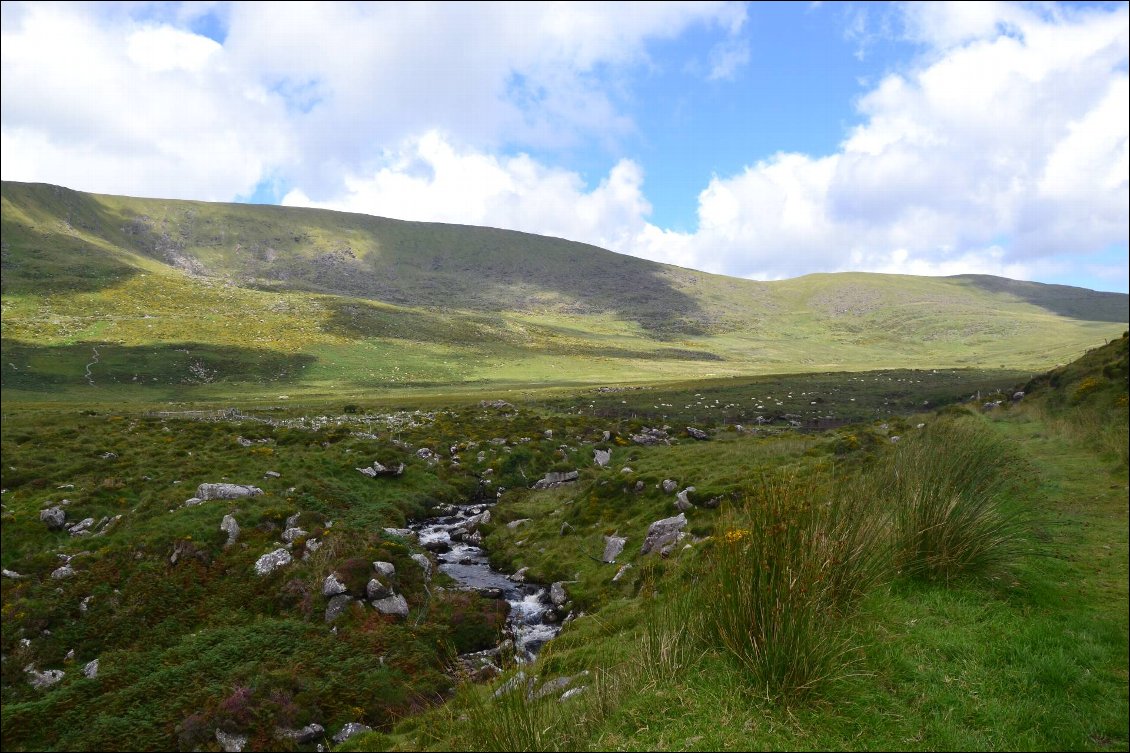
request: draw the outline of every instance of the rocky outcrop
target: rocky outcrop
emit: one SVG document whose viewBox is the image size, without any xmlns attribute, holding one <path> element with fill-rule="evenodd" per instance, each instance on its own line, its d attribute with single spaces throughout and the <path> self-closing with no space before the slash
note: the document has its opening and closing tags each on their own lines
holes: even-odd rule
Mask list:
<svg viewBox="0 0 1130 753">
<path fill-rule="evenodd" d="M 697 428 L 688 426 L 686 429 L 687 434 L 694 439 L 702 441 L 709 440 L 709 435 L 705 432 Z"/>
<path fill-rule="evenodd" d="M 694 508 L 694 504 L 689 499 L 689 494 L 697 490 L 694 486 L 690 486 L 679 492 L 676 496 L 675 506 L 680 512 L 684 512 Z"/>
<path fill-rule="evenodd" d="M 41 672 L 35 669 L 34 665 L 29 664 L 23 669 L 26 675 L 29 683 L 36 689 L 45 689 L 55 685 L 62 681 L 66 674 L 61 670 L 46 670 Z"/>
<path fill-rule="evenodd" d="M 323 582 L 322 591 L 323 596 L 327 597 L 331 597 L 348 592 L 347 586 L 338 579 L 336 573 L 332 573 L 325 578 Z"/>
<path fill-rule="evenodd" d="M 49 530 L 60 530 L 64 527 L 65 523 L 66 514 L 62 507 L 58 506 L 53 506 L 40 512 L 39 519 L 46 524 Z"/>
<path fill-rule="evenodd" d="M 311 743 L 324 736 L 325 731 L 321 724 L 313 723 L 299 729 L 275 728 L 275 738 L 293 741 L 298 744 L 306 744 Z"/>
<path fill-rule="evenodd" d="M 639 433 L 630 435 L 630 439 L 637 444 L 647 445 L 670 444 L 669 435 L 665 429 L 653 428 L 644 427 Z"/>
<path fill-rule="evenodd" d="M 352 737 L 363 732 L 371 732 L 372 730 L 369 726 L 355 722 L 350 722 L 345 725 L 338 733 L 334 735 L 333 740 L 335 743 L 340 744 Z"/>
<path fill-rule="evenodd" d="M 355 600 L 346 593 L 341 593 L 330 598 L 326 608 L 324 618 L 326 623 L 332 623 L 348 610 L 350 604 Z"/>
<path fill-rule="evenodd" d="M 627 540 L 625 537 L 611 536 L 604 536 L 605 546 L 602 557 L 602 561 L 606 563 L 613 563 L 623 550 Z"/>
<path fill-rule="evenodd" d="M 240 532 L 240 528 L 234 517 L 230 514 L 224 516 L 221 522 L 220 527 L 221 532 L 226 533 L 228 538 L 224 546 L 226 548 L 232 546 L 237 540 Z"/>
<path fill-rule="evenodd" d="M 403 595 L 394 594 L 393 595 L 373 601 L 373 605 L 380 613 L 404 618 L 408 616 L 409 610 L 407 602 Z"/>
<path fill-rule="evenodd" d="M 609 465 L 611 457 L 611 451 L 609 450 L 596 449 L 594 452 L 594 463 L 600 467 L 606 467 Z"/>
<path fill-rule="evenodd" d="M 199 485 L 196 491 L 196 497 L 204 501 L 216 499 L 235 499 L 259 495 L 263 493 L 262 489 L 253 486 L 227 483 L 205 483 Z"/>
<path fill-rule="evenodd" d="M 292 561 L 292 555 L 284 548 L 280 548 L 263 555 L 256 562 L 253 569 L 257 575 L 263 576 L 267 575 L 284 566 L 289 565 Z"/>
<path fill-rule="evenodd" d="M 383 577 L 394 577 L 396 573 L 394 563 L 383 561 L 375 561 L 373 564 L 376 571 Z"/>
<path fill-rule="evenodd" d="M 59 580 L 67 579 L 73 577 L 75 574 L 75 570 L 67 564 L 60 567 L 53 571 L 50 576 L 52 579 Z"/>
<path fill-rule="evenodd" d="M 95 659 L 85 664 L 82 670 L 84 676 L 89 679 L 95 679 L 97 676 L 99 671 L 100 659 Z"/>
<path fill-rule="evenodd" d="M 216 728 L 215 737 L 217 742 L 225 753 L 241 753 L 248 740 L 246 736 L 229 733 Z"/>
<path fill-rule="evenodd" d="M 577 481 L 579 477 L 579 472 L 574 470 L 567 472 L 549 472 L 541 479 L 534 484 L 532 488 L 536 490 L 541 490 L 555 488 L 564 484 Z"/>
<path fill-rule="evenodd" d="M 678 541 L 682 530 L 687 524 L 685 514 L 681 513 L 676 516 L 656 521 L 649 525 L 646 537 L 641 549 L 641 555 L 656 551 L 665 556 L 670 552 Z"/>
</svg>

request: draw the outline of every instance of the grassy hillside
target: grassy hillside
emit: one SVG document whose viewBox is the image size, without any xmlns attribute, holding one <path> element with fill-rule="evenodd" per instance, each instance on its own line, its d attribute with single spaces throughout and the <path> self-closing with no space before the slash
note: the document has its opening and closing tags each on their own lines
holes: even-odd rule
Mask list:
<svg viewBox="0 0 1130 753">
<path fill-rule="evenodd" d="M 570 241 L 496 229 L 401 221 L 320 210 L 91 195 L 49 185 L 4 182 L 2 201 L 2 378 L 6 397 L 23 401 L 219 401 L 280 394 L 308 399 L 424 391 L 487 391 L 518 386 L 563 386 L 617 382 L 653 383 L 680 379 L 805 371 L 847 371 L 877 368 L 1000 367 L 1037 371 L 1068 360 L 1125 329 L 1128 296 L 980 277 L 936 278 L 864 274 L 815 275 L 771 283 L 747 281 L 648 262 Z"/>
</svg>

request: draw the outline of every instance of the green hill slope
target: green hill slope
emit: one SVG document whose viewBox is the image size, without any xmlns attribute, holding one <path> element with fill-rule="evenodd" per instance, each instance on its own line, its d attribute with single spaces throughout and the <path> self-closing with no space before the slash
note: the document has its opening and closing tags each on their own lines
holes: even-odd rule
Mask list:
<svg viewBox="0 0 1130 753">
<path fill-rule="evenodd" d="M 570 241 L 490 228 L 410 222 L 321 210 L 92 195 L 49 185 L 5 182 L 2 191 L 3 387 L 10 396 L 43 399 L 214 400 L 271 390 L 306 395 L 369 394 L 408 389 L 496 389 L 505 385 L 647 382 L 705 376 L 896 367 L 1000 367 L 1041 369 L 1067 360 L 1126 329 L 1128 296 L 976 276 L 941 278 L 864 274 L 814 275 L 772 283 L 748 281 L 658 264 Z"/>
</svg>

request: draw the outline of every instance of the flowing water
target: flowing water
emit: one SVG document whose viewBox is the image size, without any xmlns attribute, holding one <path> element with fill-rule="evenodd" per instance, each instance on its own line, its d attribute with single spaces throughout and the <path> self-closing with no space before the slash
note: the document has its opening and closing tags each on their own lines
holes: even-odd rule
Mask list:
<svg viewBox="0 0 1130 753">
<path fill-rule="evenodd" d="M 477 544 L 452 538 L 453 533 L 461 539 L 460 531 L 474 528 L 472 519 L 490 511 L 490 504 L 471 504 L 445 507 L 442 515 L 416 522 L 410 526 L 423 546 L 434 551 L 450 545 L 449 551 L 436 552 L 440 570 L 449 575 L 464 589 L 478 591 L 488 596 L 500 596 L 510 604 L 510 611 L 507 623 L 507 631 L 514 642 L 519 659 L 530 660 L 545 643 L 556 635 L 561 626 L 545 620 L 550 607 L 546 587 L 535 584 L 514 582 L 507 576 L 491 567 L 486 552 Z"/>
</svg>

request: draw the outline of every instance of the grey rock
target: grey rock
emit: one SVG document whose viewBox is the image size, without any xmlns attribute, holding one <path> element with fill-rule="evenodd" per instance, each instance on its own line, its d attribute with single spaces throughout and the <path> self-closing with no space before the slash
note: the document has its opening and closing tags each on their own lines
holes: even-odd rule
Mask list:
<svg viewBox="0 0 1130 753">
<path fill-rule="evenodd" d="M 364 467 L 362 468 L 356 468 L 356 470 L 365 475 L 371 478 L 375 478 L 378 474 L 374 468 L 370 467 Z"/>
<path fill-rule="evenodd" d="M 224 546 L 229 547 L 236 543 L 240 532 L 240 528 L 236 520 L 231 514 L 227 514 L 223 518 L 220 525 L 220 530 L 227 534 L 227 540 Z"/>
<path fill-rule="evenodd" d="M 901 436 L 895 435 L 893 435 L 889 437 L 891 443 L 897 443 L 901 440 Z"/>
<path fill-rule="evenodd" d="M 296 527 L 301 516 L 301 512 L 297 512 L 287 517 L 284 525 L 284 529 Z"/>
<path fill-rule="evenodd" d="M 248 485 L 224 483 L 205 483 L 198 486 L 195 496 L 203 500 L 222 499 L 234 499 L 260 495 L 264 492 L 260 488 Z"/>
<path fill-rule="evenodd" d="M 689 501 L 689 494 L 695 490 L 695 487 L 691 486 L 681 491 L 676 496 L 675 506 L 682 512 L 684 512 L 694 508 L 694 504 Z"/>
<path fill-rule="evenodd" d="M 531 694 L 531 698 L 534 700 L 540 699 L 552 694 L 556 693 L 567 688 L 574 678 L 566 676 L 567 677 L 560 677 L 549 680 L 542 685 L 538 690 Z"/>
<path fill-rule="evenodd" d="M 42 672 L 36 670 L 33 665 L 28 664 L 24 670 L 30 684 L 37 689 L 45 689 L 54 685 L 62 681 L 66 674 L 61 670 L 46 670 Z"/>
<path fill-rule="evenodd" d="M 58 568 L 51 573 L 50 577 L 53 579 L 60 580 L 69 578 L 75 576 L 75 570 L 68 565 L 63 566 Z"/>
<path fill-rule="evenodd" d="M 549 472 L 541 479 L 534 484 L 532 488 L 536 490 L 540 490 L 554 488 L 566 483 L 576 482 L 579 477 L 579 472 L 574 470 L 567 472 Z"/>
<path fill-rule="evenodd" d="M 723 498 L 715 496 L 703 502 L 702 505 L 704 508 L 713 509 L 719 507 L 719 506 Z"/>
<path fill-rule="evenodd" d="M 351 737 L 364 732 L 368 732 L 373 731 L 369 726 L 355 722 L 349 722 L 332 738 L 334 742 L 339 744 L 344 742 Z"/>
<path fill-rule="evenodd" d="M 435 458 L 435 453 L 431 449 L 427 448 L 421 448 L 416 451 L 416 456 L 421 459 L 426 460 L 430 460 Z"/>
<path fill-rule="evenodd" d="M 605 545 L 604 552 L 602 556 L 602 561 L 606 563 L 613 563 L 623 550 L 627 540 L 625 537 L 611 536 L 604 536 Z"/>
<path fill-rule="evenodd" d="M 499 698 L 517 689 L 526 683 L 526 676 L 525 672 L 520 670 L 496 690 L 493 694 L 493 698 Z"/>
<path fill-rule="evenodd" d="M 526 581 L 526 574 L 529 568 L 528 565 L 527 567 L 523 567 L 507 577 L 510 581 L 521 583 Z"/>
<path fill-rule="evenodd" d="M 372 477 L 379 476 L 398 476 L 402 475 L 405 469 L 405 465 L 401 462 L 394 468 L 387 467 L 376 461 L 372 463 L 372 473 L 365 474 Z M 363 469 L 358 469 L 365 473 Z"/>
<path fill-rule="evenodd" d="M 237 442 L 240 446 L 245 447 L 250 447 L 255 443 L 251 440 L 245 438 L 241 436 L 237 438 Z"/>
<path fill-rule="evenodd" d="M 563 693 L 558 702 L 564 702 L 584 692 L 587 688 L 587 686 L 582 686 L 570 689 Z"/>
<path fill-rule="evenodd" d="M 374 577 L 366 584 L 366 597 L 371 601 L 383 599 L 391 595 L 390 588 Z"/>
<path fill-rule="evenodd" d="M 82 672 L 85 677 L 89 679 L 93 679 L 97 677 L 99 670 L 99 666 L 100 662 L 99 659 L 94 659 L 83 666 Z"/>
<path fill-rule="evenodd" d="M 1026 394 L 1024 391 L 1017 391 L 1013 393 L 1012 398 L 1013 401 L 1018 401 L 1024 398 Z"/>
<path fill-rule="evenodd" d="M 597 466 L 602 467 L 606 467 L 609 465 L 611 457 L 611 451 L 609 450 L 596 449 L 594 452 L 594 461 Z"/>
<path fill-rule="evenodd" d="M 275 736 L 280 739 L 288 739 L 300 744 L 305 744 L 313 742 L 323 736 L 325 731 L 321 725 L 316 723 L 312 723 L 300 729 L 275 728 Z"/>
<path fill-rule="evenodd" d="M 100 457 L 107 460 L 117 459 L 118 455 L 111 451 L 100 453 Z"/>
<path fill-rule="evenodd" d="M 632 563 L 628 563 L 623 565 L 618 569 L 617 573 L 613 576 L 612 581 L 616 582 L 620 581 L 627 571 L 633 567 Z"/>
<path fill-rule="evenodd" d="M 39 516 L 41 521 L 45 522 L 49 530 L 59 530 L 64 527 L 66 514 L 62 507 L 55 506 L 41 511 Z"/>
<path fill-rule="evenodd" d="M 330 597 L 345 593 L 348 589 L 337 577 L 336 573 L 332 573 L 324 579 L 322 590 L 323 596 Z"/>
<path fill-rule="evenodd" d="M 555 607 L 563 607 L 568 601 L 568 596 L 564 582 L 559 581 L 552 584 L 550 590 L 550 600 Z"/>
<path fill-rule="evenodd" d="M 94 518 L 90 517 L 68 527 L 67 528 L 68 533 L 73 536 L 84 535 L 90 532 L 87 530 L 95 523 Z"/>
<path fill-rule="evenodd" d="M 304 538 L 310 533 L 303 529 L 295 527 L 285 529 L 280 538 L 285 542 L 290 544 L 300 538 Z"/>
<path fill-rule="evenodd" d="M 427 556 L 421 553 L 411 554 L 411 558 L 424 570 L 425 578 L 430 578 L 432 566 L 431 562 Z"/>
<path fill-rule="evenodd" d="M 281 477 L 281 473 L 274 471 L 268 471 L 264 474 L 264 478 L 276 479 Z"/>
<path fill-rule="evenodd" d="M 235 734 L 227 733 L 220 729 L 216 729 L 215 734 L 216 739 L 224 753 L 241 753 L 244 747 L 247 743 L 248 737 Z"/>
<path fill-rule="evenodd" d="M 709 435 L 705 432 L 697 428 L 687 426 L 686 430 L 689 436 L 699 441 L 709 440 Z"/>
<path fill-rule="evenodd" d="M 428 551 L 438 554 L 446 553 L 451 550 L 451 545 L 449 541 L 438 539 L 423 543 L 422 547 Z"/>
<path fill-rule="evenodd" d="M 319 550 L 323 544 L 316 538 L 311 538 L 306 540 L 304 548 L 303 559 L 307 559 L 311 554 Z"/>
<path fill-rule="evenodd" d="M 638 480 L 634 485 L 633 490 L 637 493 L 643 492 L 645 488 L 645 484 L 642 480 Z"/>
<path fill-rule="evenodd" d="M 416 536 L 416 532 L 408 528 L 398 528 L 386 527 L 382 530 L 387 534 L 394 536 L 405 538 L 411 538 Z"/>
<path fill-rule="evenodd" d="M 325 610 L 324 620 L 327 624 L 333 622 L 346 612 L 353 600 L 348 594 L 343 593 L 334 596 L 330 598 Z"/>
<path fill-rule="evenodd" d="M 254 566 L 254 570 L 257 575 L 264 576 L 269 574 L 281 567 L 288 565 L 292 562 L 292 555 L 284 548 L 280 548 L 263 555 L 257 560 Z"/>
<path fill-rule="evenodd" d="M 0 570 L 0 574 L 2 577 L 14 579 L 19 579 L 24 577 L 23 575 L 11 570 L 5 569 Z"/>
<path fill-rule="evenodd" d="M 681 513 L 676 516 L 656 521 L 650 524 L 640 554 L 646 554 L 653 551 L 659 551 L 677 540 L 679 532 L 687 525 L 685 514 Z"/>
<path fill-rule="evenodd" d="M 526 518 L 518 519 L 507 523 L 507 528 L 511 529 L 515 529 L 521 525 L 530 521 L 532 519 Z"/>
<path fill-rule="evenodd" d="M 372 602 L 374 607 L 383 614 L 397 616 L 403 618 L 408 616 L 409 609 L 405 598 L 401 595 L 397 594 Z"/>
<path fill-rule="evenodd" d="M 671 479 L 665 479 L 661 485 L 662 490 L 666 493 L 673 493 L 677 488 L 677 482 Z"/>
<path fill-rule="evenodd" d="M 376 571 L 384 577 L 394 577 L 396 572 L 393 563 L 384 561 L 375 561 L 373 564 Z"/>
<path fill-rule="evenodd" d="M 196 506 L 201 504 L 205 501 L 198 497 L 191 497 L 182 503 L 181 507 L 191 507 Z"/>
</svg>

